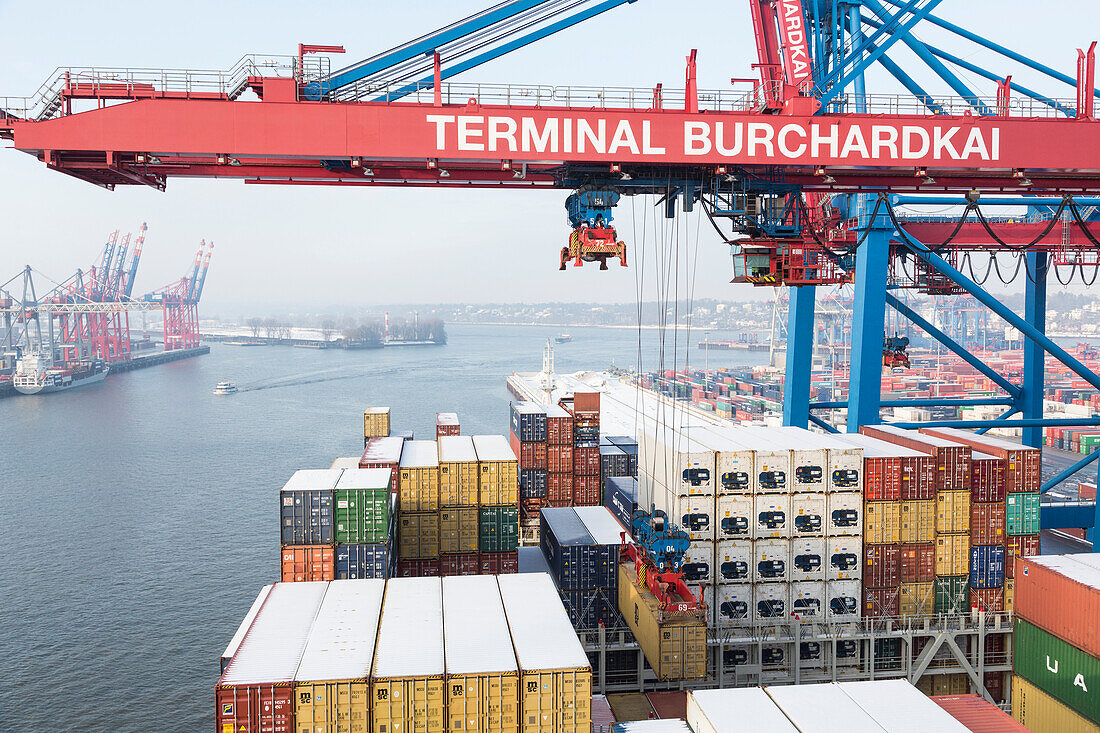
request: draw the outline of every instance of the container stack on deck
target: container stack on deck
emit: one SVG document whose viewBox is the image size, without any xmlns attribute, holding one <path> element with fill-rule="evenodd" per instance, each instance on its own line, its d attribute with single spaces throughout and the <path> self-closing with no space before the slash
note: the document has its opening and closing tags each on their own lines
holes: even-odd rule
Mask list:
<svg viewBox="0 0 1100 733">
<path fill-rule="evenodd" d="M 519 500 L 526 516 L 537 517 L 539 510 L 548 503 L 548 471 L 547 416 L 545 407 L 532 402 L 518 402 L 510 404 L 510 447 L 518 458 L 519 472 Z"/>
<path fill-rule="evenodd" d="M 335 555 L 335 579 L 389 578 L 394 560 L 393 540 L 396 514 L 396 499 L 392 487 L 392 472 L 384 468 L 346 468 L 342 473 L 333 490 Z"/>
<path fill-rule="evenodd" d="M 342 474 L 340 469 L 303 469 L 295 472 L 279 493 L 281 528 L 281 578 L 282 582 L 297 581 L 327 581 L 335 578 L 334 516 L 333 491 Z"/>
<path fill-rule="evenodd" d="M 615 517 L 604 507 L 544 508 L 540 515 L 540 547 L 573 626 L 578 630 L 593 631 L 601 624 L 608 628 L 621 628 L 624 624 L 618 608 L 618 563 L 623 531 Z"/>
<path fill-rule="evenodd" d="M 571 415 L 558 405 L 545 405 L 547 425 L 547 459 L 548 479 L 547 507 L 568 507 L 573 505 L 573 462 L 574 458 L 573 419 Z"/>
<path fill-rule="evenodd" d="M 1100 683 L 1100 637 L 1097 633 L 1097 622 L 1100 617 L 1100 560 L 1096 554 L 1018 558 L 1016 564 L 1014 651 L 1012 689 L 1012 715 L 1034 733 L 1097 733 L 1100 729 L 1100 699 L 1096 688 Z"/>
<path fill-rule="evenodd" d="M 391 430 L 390 419 L 391 413 L 389 407 L 369 407 L 364 412 L 364 448 L 371 438 L 383 437 L 387 437 L 391 435 Z"/>
<path fill-rule="evenodd" d="M 460 423 L 457 413 L 451 412 L 441 412 L 436 414 L 436 439 L 446 436 L 456 436 L 460 435 Z"/>
<path fill-rule="evenodd" d="M 478 496 L 479 466 L 472 438 L 468 436 L 446 435 L 436 440 L 439 463 L 440 511 L 440 574 L 446 576 L 475 574 L 479 572 L 479 523 Z"/>
<path fill-rule="evenodd" d="M 404 441 L 399 466 L 398 509 L 398 557 L 395 574 L 401 577 L 439 576 L 442 571 L 440 559 L 443 543 L 441 522 L 438 448 L 435 441 L 411 441 Z M 457 533 L 460 528 L 458 514 L 449 514 L 449 530 Z M 450 546 L 458 546 L 457 538 Z"/>
<path fill-rule="evenodd" d="M 572 417 L 573 431 L 573 506 L 592 506 L 601 504 L 600 445 L 600 395 L 596 392 L 576 392 L 572 399 L 559 400 L 559 405 Z"/>
<path fill-rule="evenodd" d="M 486 436 L 474 436 L 473 441 L 478 460 L 478 544 L 480 573 L 518 573 L 518 557 L 516 551 L 519 539 L 518 482 L 519 471 L 517 458 L 504 437 L 499 435 Z"/>
</svg>

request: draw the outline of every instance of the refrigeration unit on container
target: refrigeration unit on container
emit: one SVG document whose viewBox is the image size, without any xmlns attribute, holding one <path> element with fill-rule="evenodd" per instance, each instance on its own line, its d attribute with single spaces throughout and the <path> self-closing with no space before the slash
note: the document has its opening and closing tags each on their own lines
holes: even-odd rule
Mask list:
<svg viewBox="0 0 1100 733">
<path fill-rule="evenodd" d="M 684 575 L 684 581 L 690 585 L 701 584 L 708 585 L 716 582 L 716 575 L 714 563 L 715 553 L 715 543 L 711 541 L 692 541 L 684 555 L 684 560 L 681 570 Z"/>
<path fill-rule="evenodd" d="M 827 613 L 827 601 L 826 586 L 824 581 L 797 581 L 790 584 L 790 613 L 797 617 L 799 621 L 825 621 Z"/>
<path fill-rule="evenodd" d="M 790 612 L 790 584 L 785 583 L 758 583 L 753 586 L 754 610 L 756 621 L 763 623 L 784 623 Z"/>
<path fill-rule="evenodd" d="M 839 623 L 860 620 L 860 605 L 861 585 L 858 580 L 826 581 L 826 590 L 828 605 L 828 613 L 827 620 L 831 623 Z"/>
<path fill-rule="evenodd" d="M 665 501 L 670 520 L 677 525 L 688 534 L 692 541 L 713 541 L 716 536 L 715 496 L 678 496 L 671 494 L 666 494 Z"/>
<path fill-rule="evenodd" d="M 1046 555 L 1023 558 L 1016 561 L 1014 603 L 1017 616 L 1087 652 L 1092 656 L 1100 657 L 1100 569 L 1094 559 L 1094 554 L 1082 555 Z"/>
<path fill-rule="evenodd" d="M 792 471 L 788 484 L 790 492 L 826 492 L 829 487 L 829 454 L 823 437 L 808 430 L 792 427 L 762 429 L 768 437 L 777 443 L 788 446 L 791 450 L 791 461 Z"/>
<path fill-rule="evenodd" d="M 754 468 L 752 493 L 789 493 L 795 484 L 793 460 L 792 452 L 785 438 L 768 437 L 768 432 L 764 429 L 736 426 L 730 429 L 731 438 L 740 444 L 754 451 Z"/>
<path fill-rule="evenodd" d="M 388 437 L 390 434 L 390 416 L 391 412 L 389 407 L 369 407 L 364 412 L 364 438 L 367 439 L 379 437 Z"/>
<path fill-rule="evenodd" d="M 559 731 L 563 733 L 589 733 L 591 726 L 592 671 L 588 658 L 567 616 L 552 580 L 548 575 L 533 573 L 498 576 L 498 582 L 520 674 L 520 703 L 521 729 L 525 731 Z"/>
<path fill-rule="evenodd" d="M 863 457 L 863 490 L 865 501 L 885 501 L 917 499 L 933 499 L 935 495 L 934 462 L 928 454 L 862 434 L 837 434 L 828 438 L 862 448 Z"/>
<path fill-rule="evenodd" d="M 784 494 L 760 494 L 754 497 L 754 510 L 753 537 L 757 539 L 786 538 L 791 536 L 790 519 L 790 495 Z"/>
<path fill-rule="evenodd" d="M 758 583 L 788 583 L 790 579 L 790 568 L 791 544 L 789 540 L 781 539 L 764 539 L 753 542 L 753 582 Z"/>
<path fill-rule="evenodd" d="M 472 438 L 468 436 L 445 435 L 437 439 L 439 468 L 440 505 L 444 507 L 476 507 L 478 503 L 478 461 Z"/>
<path fill-rule="evenodd" d="M 281 537 L 282 545 L 320 545 L 333 543 L 333 490 L 342 473 L 339 469 L 304 469 L 295 472 L 280 491 Z"/>
<path fill-rule="evenodd" d="M 460 434 L 460 423 L 457 413 L 451 412 L 441 412 L 436 414 L 436 438 L 447 436 L 456 436 Z"/>
<path fill-rule="evenodd" d="M 826 539 L 819 537 L 810 537 L 808 538 L 795 538 L 790 541 L 790 558 L 789 573 L 791 582 L 825 580 Z"/>
<path fill-rule="evenodd" d="M 620 477 L 611 477 L 605 481 L 603 495 L 604 505 L 615 517 L 626 530 L 630 531 L 634 511 L 638 509 L 638 482 L 636 478 Z"/>
<path fill-rule="evenodd" d="M 862 510 L 863 500 L 859 494 L 846 492 L 828 494 L 825 528 L 825 534 L 830 537 L 839 536 L 858 536 L 863 534 L 863 514 Z"/>
<path fill-rule="evenodd" d="M 971 486 L 971 448 L 958 442 L 919 432 L 888 425 L 860 426 L 861 433 L 931 455 L 935 463 L 937 491 L 969 491 Z"/>
<path fill-rule="evenodd" d="M 369 720 L 371 704 L 369 680 L 386 580 L 333 581 L 329 586 L 315 618 L 294 679 L 296 731 L 335 731 L 346 721 Z"/>
<path fill-rule="evenodd" d="M 529 402 L 511 403 L 510 410 L 511 431 L 521 442 L 547 442 L 547 416 L 545 408 L 535 403 Z"/>
<path fill-rule="evenodd" d="M 386 543 L 391 530 L 392 472 L 381 468 L 363 469 L 345 469 L 333 489 L 333 500 L 335 507 L 335 540 L 336 544 Z"/>
<path fill-rule="evenodd" d="M 281 548 L 281 581 L 288 582 L 329 581 L 335 579 L 335 562 L 334 549 L 332 545 L 288 545 Z"/>
<path fill-rule="evenodd" d="M 753 509 L 753 498 L 749 496 L 735 495 L 719 495 L 716 499 L 716 517 L 717 521 L 716 534 L 718 540 L 731 539 L 748 539 L 752 537 Z"/>
<path fill-rule="evenodd" d="M 823 536 L 827 531 L 827 527 L 832 523 L 826 521 L 828 504 L 827 499 L 828 495 L 820 493 L 807 494 L 803 493 L 791 494 L 790 500 L 791 508 L 791 537 L 806 537 Z M 844 517 L 840 522 L 845 523 L 849 518 Z M 859 494 L 845 496 L 855 496 L 859 502 Z M 861 525 L 857 533 L 862 531 Z"/>
<path fill-rule="evenodd" d="M 216 684 L 215 693 L 215 718 L 218 730 L 253 733 L 269 730 L 294 731 L 294 678 L 309 636 L 309 632 L 328 587 L 327 583 L 277 583 L 271 590 L 232 658 Z"/>
<path fill-rule="evenodd" d="M 378 637 L 370 678 L 372 731 L 443 731 L 446 726 L 444 635 L 441 579 L 435 578 L 397 578 L 387 581 L 378 631 Z"/>
<path fill-rule="evenodd" d="M 491 575 L 443 578 L 442 584 L 447 731 L 482 731 L 498 733 L 516 733 L 520 728 L 519 703 L 519 673 L 508 625 L 496 578 Z"/>
<path fill-rule="evenodd" d="M 235 654 L 248 630 L 274 585 L 266 585 L 261 588 L 260 592 L 220 657 L 220 673 L 224 671 L 229 662 Z"/>
<path fill-rule="evenodd" d="M 484 505 L 516 505 L 518 500 L 518 461 L 506 438 L 499 435 L 478 435 L 472 437 L 479 464 L 479 504 Z"/>
<path fill-rule="evenodd" d="M 674 434 L 655 436 L 647 433 L 645 437 L 647 459 L 652 454 L 653 462 L 652 477 L 675 495 L 715 495 L 715 452 L 700 442 Z"/>
<path fill-rule="evenodd" d="M 401 512 L 433 512 L 439 509 L 439 468 L 438 449 L 436 441 L 418 441 L 412 440 L 405 443 L 402 453 L 399 474 L 399 508 Z"/>
<path fill-rule="evenodd" d="M 727 439 L 714 441 L 717 450 L 716 457 L 716 485 L 717 493 L 721 495 L 744 495 L 752 493 L 754 487 L 755 451 Z"/>
<path fill-rule="evenodd" d="M 730 628 L 740 626 L 749 625 L 753 622 L 755 615 L 753 611 L 753 585 L 746 583 L 720 585 L 716 587 L 715 604 L 715 623 L 720 628 Z"/>
<path fill-rule="evenodd" d="M 836 491 L 862 493 L 865 485 L 865 460 L 863 448 L 856 443 L 839 439 L 847 436 L 817 434 L 797 428 L 784 427 L 777 429 L 781 432 L 796 431 L 799 438 L 811 441 L 827 449 L 827 461 L 825 473 L 825 482 L 828 492 Z"/>
<path fill-rule="evenodd" d="M 754 565 L 753 546 L 752 540 L 723 540 L 717 543 L 715 567 L 718 584 L 752 582 Z"/>
<path fill-rule="evenodd" d="M 857 580 L 861 578 L 862 570 L 862 540 L 857 537 L 836 537 L 827 539 L 826 551 L 827 555 L 826 578 L 830 580 Z"/>
</svg>

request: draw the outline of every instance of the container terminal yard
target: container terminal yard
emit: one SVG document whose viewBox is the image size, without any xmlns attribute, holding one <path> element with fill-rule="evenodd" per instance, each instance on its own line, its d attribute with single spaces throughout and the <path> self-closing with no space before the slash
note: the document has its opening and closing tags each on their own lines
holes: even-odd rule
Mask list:
<svg viewBox="0 0 1100 733">
<path fill-rule="evenodd" d="M 1100 579 L 1095 554 L 1040 555 L 1044 530 L 1095 530 L 1096 498 L 1044 503 L 1041 497 L 1095 462 L 1099 376 L 1086 353 L 1064 349 L 1044 332 L 1049 278 L 1089 287 L 1100 267 L 1100 135 L 1096 127 L 1095 42 L 1077 51 L 1075 73 L 1066 73 L 953 22 L 942 2 L 864 0 L 858 3 L 749 0 L 758 63 L 724 90 L 699 89 L 697 51 L 686 48 L 683 89 L 606 87 L 606 65 L 593 65 L 594 86 L 498 85 L 448 80 L 598 16 L 630 13 L 632 0 L 508 0 L 333 72 L 331 58 L 342 46 L 301 44 L 293 56 L 245 56 L 229 71 L 61 68 L 30 97 L 0 98 L 0 136 L 50 169 L 108 189 L 139 184 L 165 192 L 171 178 L 238 179 L 254 185 L 404 186 L 454 190 L 561 190 L 570 225 L 547 260 L 561 271 L 633 267 L 638 291 L 657 290 L 660 332 L 680 327 L 675 295 L 696 280 L 681 222 L 701 211 L 732 256 L 732 283 L 790 292 L 780 426 L 756 425 L 758 411 L 735 408 L 726 375 L 681 374 L 675 338 L 657 348 L 655 374 L 628 385 L 610 374 L 510 376 L 514 401 L 498 435 L 463 435 L 458 415 L 439 413 L 434 436 L 415 436 L 392 424 L 390 407 L 363 405 L 364 453 L 296 471 L 271 492 L 271 576 L 223 654 L 213 699 L 216 731 L 590 731 L 825 731 L 1100 730 L 1095 688 L 1100 655 L 1092 637 Z M 79 276 L 70 302 L 4 297 L 26 336 L 12 384 L 49 372 L 38 391 L 103 377 L 111 356 L 82 346 L 80 314 L 103 302 L 85 294 Z M 904 291 L 941 296 L 968 294 L 1024 339 L 1019 363 L 976 352 L 908 306 Z M 842 285 L 853 290 L 847 369 L 813 388 L 816 290 Z M 190 276 L 146 300 L 164 309 L 165 349 L 188 348 L 205 267 L 198 258 Z M 888 328 L 887 307 L 935 340 L 953 358 L 912 366 L 908 339 Z M 112 316 L 85 328 L 117 344 L 124 278 L 107 278 Z M 639 236 L 613 224 L 622 197 L 639 197 L 652 216 Z M 1044 439 L 1049 449 L 1089 451 L 1055 476 L 1043 478 Z M 1025 290 L 1022 317 L 985 285 L 992 274 Z M 60 371 L 36 369 L 71 350 Z M 933 29 L 950 50 L 923 41 Z M 1057 381 L 1047 391 L 1048 356 Z"/>
</svg>

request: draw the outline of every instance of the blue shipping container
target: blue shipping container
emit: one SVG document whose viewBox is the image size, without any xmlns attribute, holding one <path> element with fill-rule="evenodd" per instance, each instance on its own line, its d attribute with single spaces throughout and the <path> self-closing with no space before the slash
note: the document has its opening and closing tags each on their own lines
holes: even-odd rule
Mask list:
<svg viewBox="0 0 1100 733">
<path fill-rule="evenodd" d="M 978 589 L 1003 587 L 1005 577 L 1005 551 L 1003 545 L 979 546 L 971 548 L 970 561 L 970 584 L 972 588 Z"/>
<path fill-rule="evenodd" d="M 281 533 L 281 545 L 306 545 L 333 544 L 333 494 L 331 490 L 316 489 L 286 490 L 280 492 Z"/>
<path fill-rule="evenodd" d="M 540 546 L 560 592 L 591 589 L 596 587 L 595 568 L 598 549 L 593 538 L 572 508 L 545 508 L 540 511 Z"/>
<path fill-rule="evenodd" d="M 543 469 L 521 469 L 519 472 L 519 485 L 521 498 L 546 498 L 548 489 L 547 476 L 547 470 Z"/>
<path fill-rule="evenodd" d="M 384 579 L 389 578 L 393 555 L 389 544 L 370 544 L 337 545 L 335 556 L 335 577 L 340 580 L 351 579 Z"/>
<path fill-rule="evenodd" d="M 638 488 L 636 479 L 628 477 L 608 477 L 604 483 L 604 505 L 626 530 L 630 530 L 634 511 L 638 508 L 637 502 Z"/>
<path fill-rule="evenodd" d="M 545 409 L 533 402 L 519 402 L 511 404 L 511 432 L 518 437 L 521 442 L 545 442 L 547 438 L 547 421 Z"/>
<path fill-rule="evenodd" d="M 600 465 L 601 475 L 604 480 L 609 477 L 618 476 L 629 476 L 629 457 L 622 449 L 614 445 L 601 445 L 599 449 L 600 453 Z"/>
</svg>

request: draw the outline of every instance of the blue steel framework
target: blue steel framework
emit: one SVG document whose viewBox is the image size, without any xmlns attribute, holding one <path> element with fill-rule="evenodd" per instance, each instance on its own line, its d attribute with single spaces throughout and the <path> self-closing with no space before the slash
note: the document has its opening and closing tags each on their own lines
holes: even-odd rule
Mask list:
<svg viewBox="0 0 1100 733">
<path fill-rule="evenodd" d="M 893 204 L 967 204 L 963 198 L 918 196 L 886 198 L 883 194 L 850 194 L 840 207 L 854 214 L 855 231 L 862 240 L 855 259 L 854 314 L 848 402 L 809 402 L 815 286 L 794 287 L 789 311 L 784 424 L 805 426 L 811 423 L 835 433 L 835 428 L 812 412 L 818 409 L 847 408 L 847 430 L 854 433 L 861 425 L 881 422 L 881 407 L 952 405 L 1002 405 L 1008 409 L 996 420 L 943 421 L 899 424 L 904 427 L 950 426 L 986 430 L 1003 425 L 1023 428 L 1023 444 L 1042 448 L 1042 427 L 1055 425 L 1100 426 L 1100 417 L 1081 419 L 1044 419 L 1043 414 L 1044 366 L 1047 353 L 1060 361 L 1092 386 L 1100 390 L 1100 377 L 1045 336 L 1046 276 L 1050 269 L 1049 254 L 1034 249 L 1026 253 L 1025 313 L 1021 318 L 938 254 L 904 232 L 904 221 L 893 212 Z M 865 0 L 861 2 L 808 1 L 804 10 L 814 60 L 812 93 L 821 104 L 821 111 L 865 111 L 865 70 L 877 62 L 931 112 L 943 112 L 935 99 L 885 53 L 900 41 L 981 116 L 996 113 L 945 64 L 943 60 L 998 84 L 998 102 L 1007 104 L 1010 88 L 1070 117 L 1078 113 L 1044 94 L 1011 82 L 1011 77 L 995 74 L 917 39 L 911 31 L 923 20 L 1057 81 L 1078 87 L 1078 99 L 1082 100 L 1082 79 L 1076 79 L 930 14 L 939 0 Z M 888 290 L 891 243 L 898 243 L 1021 332 L 1025 338 L 1023 384 L 1016 385 L 994 371 L 953 338 L 918 315 Z M 881 400 L 882 344 L 887 305 L 897 311 L 1002 388 L 1005 397 L 982 399 L 914 399 L 885 401 Z M 1043 528 L 1072 527 L 1100 527 L 1100 504 L 1094 502 L 1060 506 L 1042 506 Z M 1096 460 L 1100 451 L 1095 451 L 1043 485 L 1044 493 Z M 989 205 L 1058 206 L 1059 200 L 1021 197 L 982 202 Z M 1090 52 L 1085 101 L 1094 93 Z"/>
</svg>

